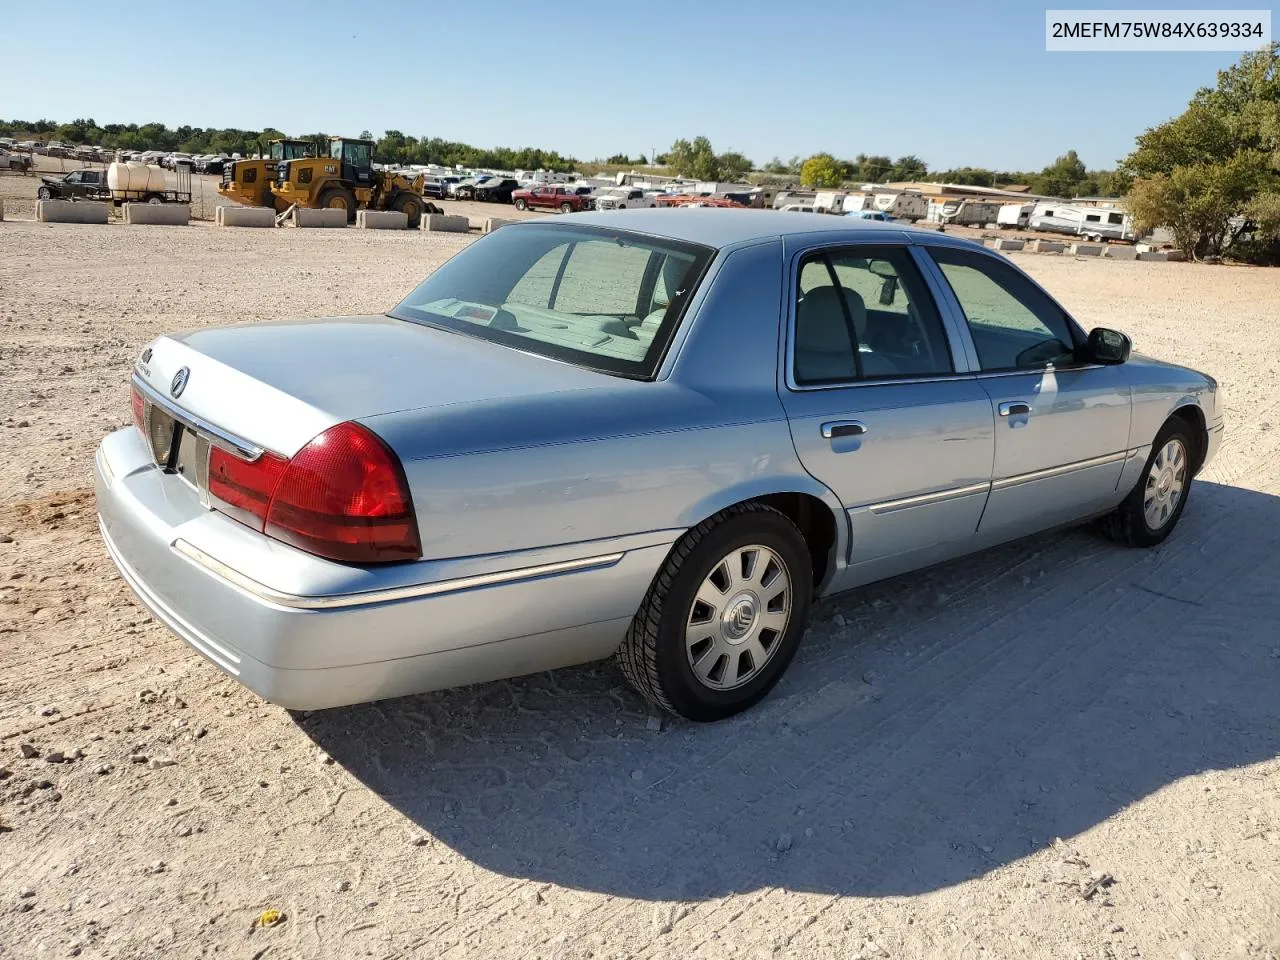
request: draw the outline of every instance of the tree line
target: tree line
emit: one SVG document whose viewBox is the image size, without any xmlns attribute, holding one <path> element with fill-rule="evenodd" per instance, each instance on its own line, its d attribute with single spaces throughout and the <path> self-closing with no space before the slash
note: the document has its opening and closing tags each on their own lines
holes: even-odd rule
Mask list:
<svg viewBox="0 0 1280 960">
<path fill-rule="evenodd" d="M 17 139 L 54 140 L 73 145 L 90 144 L 115 149 L 213 154 L 255 153 L 259 142 L 290 137 L 279 129 L 247 130 L 233 128 L 169 127 L 162 123 L 132 124 L 100 124 L 91 118 L 64 123 L 47 120 L 0 120 L 0 135 Z M 510 169 L 546 169 L 568 172 L 579 166 L 578 161 L 553 151 L 536 148 L 480 148 L 439 138 L 416 138 L 390 129 L 376 141 L 375 156 L 380 162 L 453 165 Z M 328 141 L 326 134 L 305 134 L 292 139 Z M 367 131 L 363 131 L 360 139 L 374 139 Z"/>
<path fill-rule="evenodd" d="M 846 185 L 910 181 L 925 181 L 997 188 L 1019 185 L 1028 187 L 1031 193 L 1060 197 L 1081 197 L 1086 196 L 1121 197 L 1127 186 L 1126 179 L 1115 171 L 1089 170 L 1073 149 L 1040 171 L 999 171 L 977 167 L 962 167 L 931 172 L 924 161 L 912 154 L 892 160 L 889 156 L 860 154 L 851 160 L 841 160 L 828 153 L 820 153 L 803 160 L 797 157 L 786 163 L 776 158 L 764 167 L 765 173 L 796 177 L 806 186 L 831 188 Z"/>
</svg>

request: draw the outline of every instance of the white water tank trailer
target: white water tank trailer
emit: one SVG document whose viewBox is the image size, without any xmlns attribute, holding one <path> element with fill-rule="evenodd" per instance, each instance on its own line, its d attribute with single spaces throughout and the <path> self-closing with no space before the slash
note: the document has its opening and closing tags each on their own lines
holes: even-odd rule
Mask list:
<svg viewBox="0 0 1280 960">
<path fill-rule="evenodd" d="M 157 165 L 129 161 L 111 163 L 107 170 L 107 185 L 114 199 L 128 201 L 142 201 L 153 195 L 162 195 L 169 189 L 165 171 Z"/>
</svg>

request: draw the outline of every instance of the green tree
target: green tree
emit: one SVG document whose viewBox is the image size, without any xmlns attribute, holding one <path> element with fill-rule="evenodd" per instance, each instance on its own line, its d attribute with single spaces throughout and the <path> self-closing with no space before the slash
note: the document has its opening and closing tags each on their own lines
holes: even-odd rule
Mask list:
<svg viewBox="0 0 1280 960">
<path fill-rule="evenodd" d="M 915 155 L 909 155 L 897 158 L 889 172 L 889 179 L 895 181 L 913 181 L 923 179 L 928 173 L 927 164 Z"/>
<path fill-rule="evenodd" d="M 1197 258 L 1222 255 L 1243 237 L 1247 239 L 1240 252 L 1253 259 L 1274 261 L 1276 242 L 1269 240 L 1273 197 L 1280 192 L 1280 43 L 1272 43 L 1268 48 L 1244 54 L 1236 65 L 1218 74 L 1216 87 L 1200 89 L 1181 115 L 1138 136 L 1135 149 L 1120 167 L 1120 176 L 1134 179 L 1128 205 L 1140 230 L 1163 226 L 1172 230 L 1176 242 L 1186 255 Z"/>
<path fill-rule="evenodd" d="M 733 181 L 740 180 L 753 169 L 753 163 L 741 153 L 734 151 L 730 151 L 718 155 L 717 160 L 719 170 L 718 179 Z"/>
<path fill-rule="evenodd" d="M 1070 150 L 1044 169 L 1039 176 L 1033 178 L 1032 185 L 1035 192 L 1052 196 L 1069 197 L 1077 195 L 1077 185 L 1084 181 L 1087 175 L 1087 168 L 1074 149 Z"/>
<path fill-rule="evenodd" d="M 819 153 L 809 157 L 801 166 L 800 178 L 803 185 L 811 187 L 835 187 L 840 185 L 844 178 L 842 165 L 830 153 Z"/>
<path fill-rule="evenodd" d="M 938 182 L 951 184 L 990 187 L 994 186 L 995 180 L 995 175 L 992 171 L 980 168 L 964 167 L 939 172 L 936 176 Z"/>
</svg>

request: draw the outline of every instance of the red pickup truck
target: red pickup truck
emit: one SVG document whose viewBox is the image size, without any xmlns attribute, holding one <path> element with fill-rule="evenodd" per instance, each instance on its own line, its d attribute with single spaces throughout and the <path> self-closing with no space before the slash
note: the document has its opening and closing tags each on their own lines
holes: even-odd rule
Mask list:
<svg viewBox="0 0 1280 960">
<path fill-rule="evenodd" d="M 574 189 L 560 185 L 549 185 L 515 191 L 511 197 L 516 208 L 520 210 L 539 207 L 558 208 L 562 213 L 577 212 L 593 209 L 593 202 L 589 195 L 576 193 Z"/>
</svg>

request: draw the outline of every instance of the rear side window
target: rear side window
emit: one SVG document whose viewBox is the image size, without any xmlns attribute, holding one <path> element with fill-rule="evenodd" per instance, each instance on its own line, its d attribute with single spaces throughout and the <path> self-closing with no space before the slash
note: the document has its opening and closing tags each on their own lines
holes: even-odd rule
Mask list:
<svg viewBox="0 0 1280 960">
<path fill-rule="evenodd" d="M 1074 362 L 1076 342 L 1073 325 L 1061 308 L 1018 271 L 992 256 L 960 249 L 937 247 L 929 250 L 964 312 L 983 372 L 1042 368 L 1048 365 Z"/>
<path fill-rule="evenodd" d="M 955 371 L 941 319 L 915 265 L 905 247 L 859 247 L 813 253 L 801 262 L 795 308 L 794 375 L 797 385 L 829 384 L 857 380 L 943 375 Z"/>
</svg>

